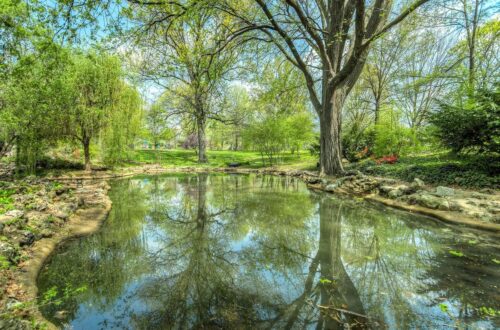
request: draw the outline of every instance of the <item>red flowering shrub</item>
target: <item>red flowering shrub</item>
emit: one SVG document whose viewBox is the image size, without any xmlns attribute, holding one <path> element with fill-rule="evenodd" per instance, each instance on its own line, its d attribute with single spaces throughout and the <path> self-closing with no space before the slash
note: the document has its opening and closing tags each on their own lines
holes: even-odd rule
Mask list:
<svg viewBox="0 0 500 330">
<path fill-rule="evenodd" d="M 398 160 L 398 156 L 394 154 L 395 155 L 392 155 L 384 156 L 380 158 L 375 160 L 375 161 L 378 165 L 383 164 L 393 164 L 397 162 Z"/>
</svg>

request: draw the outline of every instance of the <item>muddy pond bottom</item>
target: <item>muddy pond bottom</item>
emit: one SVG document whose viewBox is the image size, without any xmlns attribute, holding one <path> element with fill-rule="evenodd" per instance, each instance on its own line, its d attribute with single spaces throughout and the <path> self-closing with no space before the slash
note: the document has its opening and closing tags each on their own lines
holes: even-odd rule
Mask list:
<svg viewBox="0 0 500 330">
<path fill-rule="evenodd" d="M 500 248 L 497 236 L 448 226 L 430 219 L 363 202 L 353 197 L 345 198 L 309 191 L 300 179 L 271 176 L 212 174 L 183 174 L 179 175 L 143 176 L 113 181 L 110 196 L 113 202 L 111 213 L 100 231 L 92 236 L 70 241 L 60 247 L 45 266 L 39 276 L 40 308 L 44 316 L 58 326 L 69 329 L 185 329 L 189 328 L 230 329 L 337 329 L 350 328 L 401 329 L 446 329 L 450 328 L 493 329 L 500 327 Z"/>
</svg>

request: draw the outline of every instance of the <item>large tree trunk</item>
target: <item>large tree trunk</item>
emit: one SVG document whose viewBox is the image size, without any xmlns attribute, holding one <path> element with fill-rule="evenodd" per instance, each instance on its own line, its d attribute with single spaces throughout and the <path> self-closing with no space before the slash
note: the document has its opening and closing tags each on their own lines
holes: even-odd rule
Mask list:
<svg viewBox="0 0 500 330">
<path fill-rule="evenodd" d="M 198 162 L 201 163 L 207 163 L 208 159 L 206 155 L 206 151 L 205 130 L 205 119 L 203 118 L 199 118 L 197 119 L 198 141 Z"/>
<path fill-rule="evenodd" d="M 91 171 L 90 152 L 90 138 L 86 137 L 84 137 L 82 142 L 84 151 L 84 157 L 85 167 L 85 171 Z"/>
<path fill-rule="evenodd" d="M 325 91 L 327 94 L 324 99 L 329 101 L 325 102 L 319 116 L 320 122 L 320 175 L 334 175 L 343 173 L 341 139 L 341 118 L 342 108 L 344 100 L 344 96 L 341 90 L 333 90 L 329 92 Z"/>
</svg>

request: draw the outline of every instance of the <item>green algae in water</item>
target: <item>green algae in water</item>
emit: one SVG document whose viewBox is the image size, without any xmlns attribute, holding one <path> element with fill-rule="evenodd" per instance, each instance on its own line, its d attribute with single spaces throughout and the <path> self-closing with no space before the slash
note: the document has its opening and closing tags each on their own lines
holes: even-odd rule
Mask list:
<svg viewBox="0 0 500 330">
<path fill-rule="evenodd" d="M 340 199 L 331 195 L 311 193 L 299 179 L 267 176 L 188 174 L 184 175 L 146 176 L 112 182 L 111 196 L 113 208 L 101 231 L 91 236 L 69 242 L 60 248 L 41 272 L 38 282 L 41 296 L 57 287 L 56 304 L 44 304 L 41 309 L 44 316 L 59 326 L 74 329 L 152 329 L 219 328 L 236 329 L 345 328 L 436 329 L 461 327 L 491 329 L 500 327 L 499 265 L 495 261 L 500 259 L 497 237 L 467 229 L 450 229 L 432 220 L 350 199 Z M 74 293 L 66 288 L 87 288 Z"/>
</svg>

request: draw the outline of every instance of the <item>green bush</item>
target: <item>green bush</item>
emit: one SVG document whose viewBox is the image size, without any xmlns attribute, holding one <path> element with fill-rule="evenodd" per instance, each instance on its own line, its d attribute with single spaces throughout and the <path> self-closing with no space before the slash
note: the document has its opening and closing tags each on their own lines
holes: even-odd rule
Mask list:
<svg viewBox="0 0 500 330">
<path fill-rule="evenodd" d="M 480 90 L 472 97 L 462 104 L 450 104 L 442 102 L 438 110 L 430 116 L 430 121 L 436 128 L 436 135 L 441 140 L 443 145 L 450 148 L 455 152 L 466 151 L 487 152 L 500 152 L 500 84 L 493 90 Z"/>
</svg>

